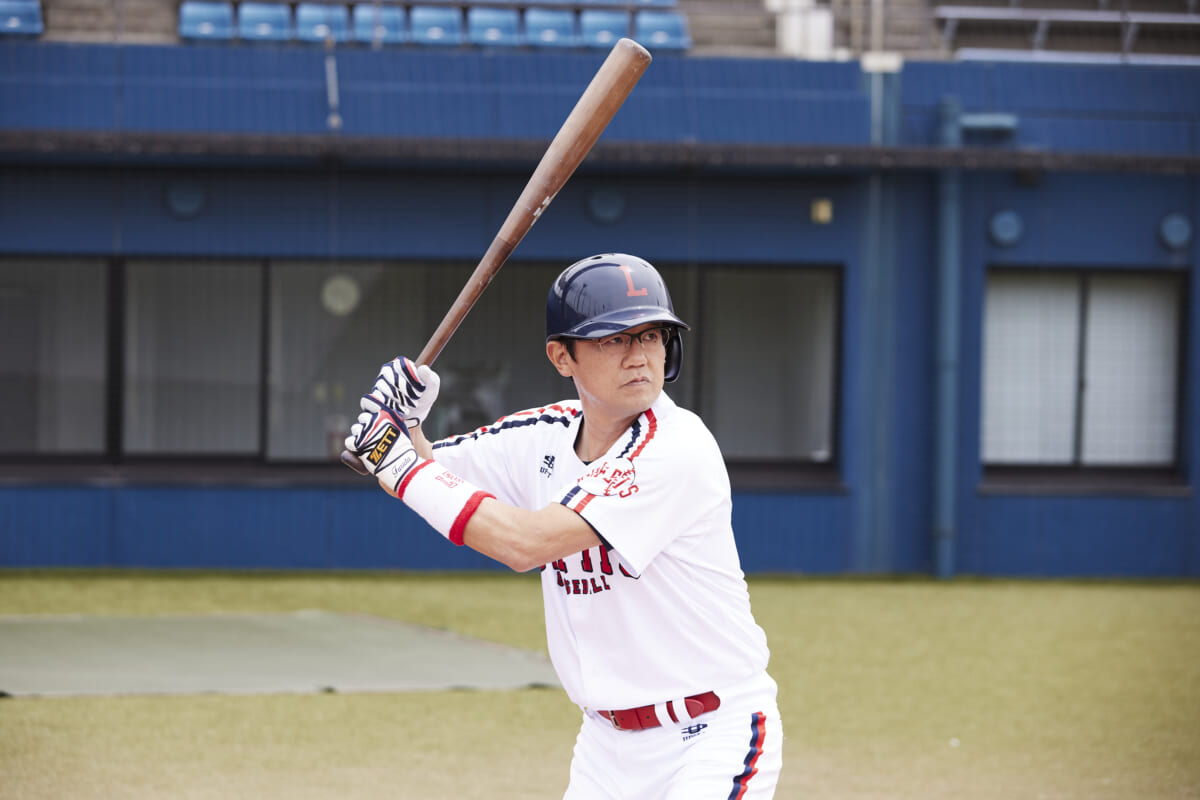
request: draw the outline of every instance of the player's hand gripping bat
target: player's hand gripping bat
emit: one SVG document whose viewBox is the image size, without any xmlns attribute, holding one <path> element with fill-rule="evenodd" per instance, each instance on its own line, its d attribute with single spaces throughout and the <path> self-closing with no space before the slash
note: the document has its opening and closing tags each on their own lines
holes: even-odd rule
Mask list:
<svg viewBox="0 0 1200 800">
<path fill-rule="evenodd" d="M 588 153 L 649 65 L 652 57 L 642 46 L 630 39 L 622 38 L 616 44 L 555 136 L 500 230 L 456 299 L 418 357 L 416 364 L 432 364 L 495 275 Z M 362 475 L 368 473 L 350 451 L 342 451 L 342 462 Z"/>
</svg>

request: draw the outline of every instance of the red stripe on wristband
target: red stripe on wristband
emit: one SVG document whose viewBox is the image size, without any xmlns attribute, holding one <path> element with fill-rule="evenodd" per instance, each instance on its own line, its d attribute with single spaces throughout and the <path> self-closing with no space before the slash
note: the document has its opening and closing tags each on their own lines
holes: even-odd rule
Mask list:
<svg viewBox="0 0 1200 800">
<path fill-rule="evenodd" d="M 428 466 L 435 462 L 431 460 L 423 460 L 420 464 L 411 469 L 396 489 L 396 494 L 399 499 L 403 500 L 405 491 L 413 479 L 415 475 Z"/>
<path fill-rule="evenodd" d="M 451 542 L 458 546 L 463 546 L 464 542 L 465 527 L 484 499 L 490 498 L 494 499 L 494 495 L 483 491 L 476 491 L 462 508 L 455 520 L 449 532 L 448 537 Z"/>
</svg>

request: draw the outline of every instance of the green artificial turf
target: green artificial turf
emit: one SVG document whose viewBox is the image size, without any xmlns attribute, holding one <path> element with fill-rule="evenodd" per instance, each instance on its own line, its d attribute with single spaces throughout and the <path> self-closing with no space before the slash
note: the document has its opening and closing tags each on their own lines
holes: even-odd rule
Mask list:
<svg viewBox="0 0 1200 800">
<path fill-rule="evenodd" d="M 841 580 L 756 577 L 749 582 L 755 614 L 768 633 L 785 732 L 785 764 L 777 798 L 1200 798 L 1200 584 Z M 557 798 L 563 793 L 579 713 L 558 690 L 496 692 L 55 698 L 0 699 L 0 798 L 339 798 Z M 536 575 L 108 573 L 0 571 L 0 614 L 91 614 L 150 615 L 319 609 L 395 617 L 531 650 L 546 650 Z"/>
</svg>

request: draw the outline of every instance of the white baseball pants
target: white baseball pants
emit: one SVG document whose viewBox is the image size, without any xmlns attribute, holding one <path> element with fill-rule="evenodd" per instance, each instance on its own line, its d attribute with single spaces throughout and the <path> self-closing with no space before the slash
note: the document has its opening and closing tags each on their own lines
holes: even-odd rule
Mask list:
<svg viewBox="0 0 1200 800">
<path fill-rule="evenodd" d="M 637 731 L 621 731 L 595 712 L 585 711 L 575 747 L 565 800 L 767 800 L 773 797 L 782 765 L 782 725 L 776 702 L 777 686 L 771 677 L 765 673 L 735 686 L 715 689 L 722 702 L 720 708 L 688 722 Z"/>
</svg>

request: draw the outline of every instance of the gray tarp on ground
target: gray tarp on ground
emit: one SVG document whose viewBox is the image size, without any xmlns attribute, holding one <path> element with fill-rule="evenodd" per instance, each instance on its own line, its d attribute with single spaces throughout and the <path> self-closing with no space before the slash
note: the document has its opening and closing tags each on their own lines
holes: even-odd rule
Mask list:
<svg viewBox="0 0 1200 800">
<path fill-rule="evenodd" d="M 319 611 L 302 611 L 288 614 L 250 614 L 156 617 L 42 616 L 0 617 L 0 691 L 13 695 L 101 695 L 116 694 L 239 693 L 413 691 L 457 688 L 500 689 L 559 685 L 547 657 L 412 624 L 365 615 L 348 615 Z"/>
</svg>

